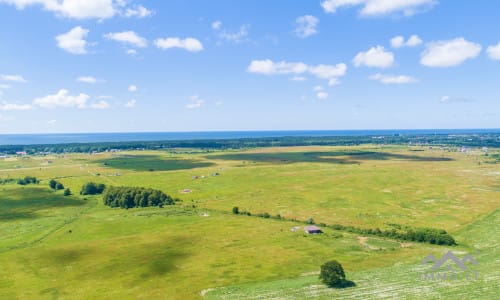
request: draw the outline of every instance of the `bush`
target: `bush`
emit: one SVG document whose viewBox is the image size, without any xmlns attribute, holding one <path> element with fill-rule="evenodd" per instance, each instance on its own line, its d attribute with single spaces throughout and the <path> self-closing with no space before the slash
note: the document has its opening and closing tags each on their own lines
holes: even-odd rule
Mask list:
<svg viewBox="0 0 500 300">
<path fill-rule="evenodd" d="M 69 188 L 66 188 L 64 191 L 63 195 L 66 196 L 70 196 L 71 194 L 71 192 Z"/>
<path fill-rule="evenodd" d="M 233 207 L 232 212 L 234 214 L 239 214 L 239 208 L 237 207 Z"/>
<path fill-rule="evenodd" d="M 58 182 L 57 183 L 55 188 L 56 190 L 60 190 L 64 189 L 64 185 L 62 183 Z"/>
<path fill-rule="evenodd" d="M 93 182 L 89 182 L 82 186 L 82 188 L 80 194 L 83 195 L 91 195 L 102 194 L 105 188 L 105 185 L 101 183 L 102 184 L 97 184 Z"/>
<path fill-rule="evenodd" d="M 335 260 L 327 262 L 321 266 L 320 279 L 327 285 L 331 287 L 340 287 L 344 285 L 345 279 L 345 274 L 343 268 L 339 262 Z"/>
<path fill-rule="evenodd" d="M 57 181 L 56 181 L 53 179 L 52 178 L 49 182 L 49 185 L 51 189 L 56 189 Z"/>
</svg>

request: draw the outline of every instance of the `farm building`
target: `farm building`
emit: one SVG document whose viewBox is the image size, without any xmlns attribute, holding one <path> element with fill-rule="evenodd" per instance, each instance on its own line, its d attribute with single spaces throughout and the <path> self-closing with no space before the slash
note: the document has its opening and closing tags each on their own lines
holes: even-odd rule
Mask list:
<svg viewBox="0 0 500 300">
<path fill-rule="evenodd" d="M 307 232 L 309 234 L 317 234 L 322 233 L 321 229 L 319 227 L 312 225 L 310 226 L 305 226 L 304 228 L 305 232 Z"/>
</svg>

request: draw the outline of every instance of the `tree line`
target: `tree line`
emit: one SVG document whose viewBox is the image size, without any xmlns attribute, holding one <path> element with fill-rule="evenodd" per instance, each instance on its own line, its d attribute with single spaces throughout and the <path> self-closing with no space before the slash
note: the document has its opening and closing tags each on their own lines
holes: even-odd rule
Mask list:
<svg viewBox="0 0 500 300">
<path fill-rule="evenodd" d="M 149 188 L 139 187 L 106 187 L 106 188 L 103 194 L 103 201 L 105 205 L 112 207 L 119 207 L 129 209 L 129 208 L 155 206 L 162 207 L 165 205 L 174 205 L 177 199 L 175 200 L 170 196 L 162 192 L 162 191 Z"/>
</svg>

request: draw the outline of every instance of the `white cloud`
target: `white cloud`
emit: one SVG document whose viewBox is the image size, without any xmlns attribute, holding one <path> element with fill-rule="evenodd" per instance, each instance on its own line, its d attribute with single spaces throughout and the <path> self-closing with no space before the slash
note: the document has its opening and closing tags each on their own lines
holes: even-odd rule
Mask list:
<svg viewBox="0 0 500 300">
<path fill-rule="evenodd" d="M 188 109 L 198 109 L 202 107 L 205 103 L 205 100 L 201 99 L 198 95 L 194 95 L 189 97 L 190 101 L 185 107 Z"/>
<path fill-rule="evenodd" d="M 129 44 L 129 45 L 141 48 L 147 47 L 147 40 L 139 35 L 133 31 L 122 31 L 124 32 L 109 33 L 104 35 L 105 38 L 111 40 L 117 41 L 122 43 Z"/>
<path fill-rule="evenodd" d="M 414 83 L 418 81 L 418 80 L 412 77 L 405 75 L 389 75 L 377 73 L 378 74 L 370 75 L 369 79 L 377 81 L 384 84 L 401 84 Z"/>
<path fill-rule="evenodd" d="M 44 10 L 53 12 L 60 16 L 70 18 L 81 19 L 94 18 L 103 19 L 113 17 L 116 12 L 114 5 L 115 3 L 111 0 L 34 0 L 0 0 L 0 3 L 5 3 L 14 5 L 21 10 L 28 6 L 37 5 L 42 6 Z"/>
<path fill-rule="evenodd" d="M 421 44 L 422 40 L 417 36 L 419 35 L 411 35 L 405 42 L 405 38 L 402 36 L 397 36 L 393 37 L 390 41 L 391 45 L 394 48 L 407 47 L 414 47 Z"/>
<path fill-rule="evenodd" d="M 7 84 L 0 84 L 0 89 L 7 89 L 11 88 L 11 86 Z"/>
<path fill-rule="evenodd" d="M 223 101 L 216 101 L 215 104 L 217 106 L 222 106 L 223 105 Z"/>
<path fill-rule="evenodd" d="M 113 97 L 114 96 L 105 95 L 101 95 L 96 97 L 98 99 L 112 99 Z"/>
<path fill-rule="evenodd" d="M 134 17 L 143 18 L 151 16 L 155 13 L 141 5 L 131 8 L 127 8 L 123 13 L 123 16 L 128 17 Z"/>
<path fill-rule="evenodd" d="M 217 30 L 221 29 L 222 23 L 222 22 L 217 20 L 217 21 L 212 22 L 211 27 L 213 28 L 211 29 Z"/>
<path fill-rule="evenodd" d="M 126 54 L 133 56 L 134 56 L 138 54 L 137 50 L 133 49 L 128 49 L 126 52 Z"/>
<path fill-rule="evenodd" d="M 57 120 L 53 119 L 51 120 L 50 120 L 46 123 L 50 126 L 52 126 L 56 124 L 57 122 Z"/>
<path fill-rule="evenodd" d="M 190 38 L 190 37 L 183 39 L 177 37 L 173 37 L 173 38 L 160 39 L 156 39 L 154 43 L 157 47 L 161 49 L 180 48 L 186 50 L 190 52 L 198 52 L 202 50 L 203 50 L 203 46 L 201 42 L 198 40 L 194 38 Z"/>
<path fill-rule="evenodd" d="M 248 29 L 249 29 L 249 25 L 242 25 L 238 31 L 236 32 L 230 32 L 225 30 L 221 30 L 218 35 L 218 37 L 222 40 L 224 40 L 230 42 L 238 43 L 242 42 L 246 40 L 249 34 Z"/>
<path fill-rule="evenodd" d="M 81 76 L 77 78 L 76 81 L 80 82 L 85 83 L 93 84 L 98 82 L 98 81 L 95 77 L 89 76 Z"/>
<path fill-rule="evenodd" d="M 494 60 L 500 60 L 500 42 L 495 45 L 490 46 L 487 48 L 487 52 L 490 58 Z"/>
<path fill-rule="evenodd" d="M 319 32 L 317 30 L 317 26 L 319 23 L 319 19 L 313 16 L 309 15 L 299 16 L 295 21 L 296 27 L 295 31 L 294 31 L 297 36 L 301 38 L 305 38 L 315 34 Z"/>
<path fill-rule="evenodd" d="M 337 78 L 346 75 L 347 67 L 343 62 L 336 65 L 327 65 L 323 64 L 312 66 L 306 64 L 302 62 L 285 62 L 287 61 L 275 62 L 268 59 L 264 60 L 253 60 L 247 68 L 247 72 L 268 75 L 283 74 L 281 75 L 294 74 L 296 79 L 295 81 L 304 80 L 305 78 L 297 75 L 309 73 L 320 79 L 326 79 L 335 82 Z"/>
<path fill-rule="evenodd" d="M 293 77 L 289 79 L 292 81 L 306 81 L 307 79 L 306 77 L 302 76 L 293 76 Z"/>
<path fill-rule="evenodd" d="M 136 105 L 136 101 L 135 99 L 131 99 L 131 100 L 126 103 L 125 102 L 125 107 L 128 108 L 134 108 Z"/>
<path fill-rule="evenodd" d="M 20 83 L 26 83 L 27 81 L 25 80 L 23 76 L 19 75 L 8 75 L 0 74 L 0 80 L 7 81 L 15 82 Z"/>
<path fill-rule="evenodd" d="M 371 48 L 365 52 L 360 52 L 354 57 L 353 62 L 356 67 L 362 66 L 373 67 L 386 68 L 392 66 L 394 62 L 394 56 L 392 52 L 385 51 L 384 46 L 377 46 Z"/>
<path fill-rule="evenodd" d="M 33 104 L 34 105 L 44 108 L 50 108 L 63 107 L 67 108 L 74 107 L 81 109 L 86 108 L 89 97 L 88 95 L 81 93 L 79 95 L 71 96 L 67 90 L 61 89 L 55 94 L 51 95 L 47 95 L 47 96 L 34 99 Z"/>
<path fill-rule="evenodd" d="M 427 44 L 426 49 L 422 53 L 420 63 L 425 66 L 432 67 L 448 67 L 462 64 L 465 60 L 474 58 L 478 56 L 482 49 L 481 45 L 467 41 L 463 38 L 455 38 L 457 39 L 432 42 Z"/>
<path fill-rule="evenodd" d="M 136 92 L 138 89 L 136 85 L 131 85 L 128 87 L 128 91 L 132 92 Z"/>
<path fill-rule="evenodd" d="M 363 16 L 379 16 L 395 14 L 401 14 L 405 16 L 410 16 L 416 13 L 432 7 L 437 1 L 435 0 L 326 0 L 320 3 L 326 13 L 335 13 L 338 8 L 362 5 L 360 13 Z"/>
<path fill-rule="evenodd" d="M 322 92 L 324 91 L 320 92 L 317 92 L 316 95 L 317 99 L 322 100 L 324 100 L 328 98 L 329 96 L 330 95 L 326 92 Z"/>
<path fill-rule="evenodd" d="M 443 96 L 442 98 L 441 96 L 440 102 L 448 102 L 450 98 L 449 96 Z"/>
<path fill-rule="evenodd" d="M 110 107 L 109 103 L 103 100 L 100 101 L 95 103 L 90 104 L 90 108 L 97 109 L 106 109 L 110 108 Z"/>
<path fill-rule="evenodd" d="M 56 36 L 58 47 L 70 53 L 75 54 L 87 54 L 86 46 L 89 45 L 85 39 L 90 31 L 86 29 L 78 26 L 70 30 L 69 32 Z"/>
<path fill-rule="evenodd" d="M 323 91 L 323 87 L 319 85 L 313 87 L 313 91 L 318 92 Z"/>
<path fill-rule="evenodd" d="M 8 111 L 15 110 L 29 110 L 33 108 L 32 105 L 28 104 L 19 104 L 2 102 L 1 104 L 0 102 L 0 110 Z"/>
</svg>

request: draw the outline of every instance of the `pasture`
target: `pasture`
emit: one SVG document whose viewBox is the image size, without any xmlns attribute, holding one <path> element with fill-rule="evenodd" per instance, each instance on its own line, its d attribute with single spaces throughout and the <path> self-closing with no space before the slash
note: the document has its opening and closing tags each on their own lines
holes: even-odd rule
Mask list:
<svg viewBox="0 0 500 300">
<path fill-rule="evenodd" d="M 367 145 L 351 147 L 286 147 L 214 152 L 167 150 L 0 158 L 0 179 L 34 176 L 41 180 L 39 185 L 20 186 L 13 182 L 0 185 L 0 298 L 73 299 L 163 299 L 213 299 L 286 297 L 300 299 L 307 296 L 328 299 L 335 295 L 344 298 L 374 297 L 401 298 L 438 297 L 451 298 L 476 298 L 481 292 L 493 299 L 498 292 L 498 213 L 500 194 L 499 167 L 479 150 L 463 153 L 420 147 Z M 454 252 L 477 253 L 482 280 L 470 283 L 421 283 L 415 276 L 422 258 L 431 252 L 442 256 L 450 247 L 398 241 L 325 228 L 322 235 L 306 235 L 303 230 L 291 231 L 294 226 L 302 227 L 309 217 L 316 223 L 351 225 L 363 228 L 387 228 L 389 223 L 420 227 L 431 227 L 448 230 L 460 245 L 451 247 Z M 124 209 L 105 207 L 100 196 L 82 196 L 78 194 L 83 184 L 90 181 L 116 186 L 134 186 L 158 189 L 183 201 L 174 206 Z M 325 288 L 318 279 L 319 266 L 329 259 L 336 259 L 342 263 L 349 279 L 356 283 L 356 287 L 338 290 Z M 54 178 L 70 188 L 74 195 L 65 196 L 48 188 L 48 181 Z M 232 207 L 251 212 L 252 216 L 231 214 Z M 283 216 L 286 220 L 255 217 L 263 213 Z"/>
</svg>

